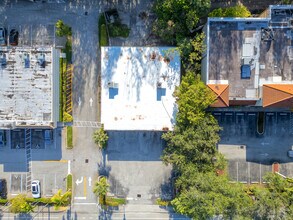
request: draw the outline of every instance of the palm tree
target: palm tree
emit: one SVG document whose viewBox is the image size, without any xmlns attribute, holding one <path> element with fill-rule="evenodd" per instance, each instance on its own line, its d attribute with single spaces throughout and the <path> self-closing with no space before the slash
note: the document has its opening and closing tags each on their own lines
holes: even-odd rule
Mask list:
<svg viewBox="0 0 293 220">
<path fill-rule="evenodd" d="M 106 195 L 108 191 L 110 186 L 107 182 L 107 181 L 106 177 L 102 177 L 99 179 L 100 180 L 96 182 L 94 186 L 93 191 L 97 196 L 102 197 L 102 202 L 104 206 L 106 203 Z"/>
<path fill-rule="evenodd" d="M 60 189 L 51 199 L 54 204 L 54 206 L 56 210 L 59 209 L 60 206 L 66 206 L 70 203 L 71 195 L 71 191 L 69 191 L 65 192 L 62 196 L 62 190 Z"/>
</svg>

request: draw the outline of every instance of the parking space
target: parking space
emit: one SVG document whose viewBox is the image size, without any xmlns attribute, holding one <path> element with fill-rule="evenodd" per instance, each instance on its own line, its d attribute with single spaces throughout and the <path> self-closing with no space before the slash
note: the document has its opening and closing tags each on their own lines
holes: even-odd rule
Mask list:
<svg viewBox="0 0 293 220">
<path fill-rule="evenodd" d="M 67 165 L 67 161 L 57 161 L 53 162 L 32 162 L 32 180 L 39 180 L 41 183 L 42 197 L 49 197 L 53 195 L 60 189 L 64 192 L 66 189 L 66 181 L 67 169 L 68 169 Z M 26 173 L 13 173 L 13 171 L 10 175 L 10 179 L 7 179 L 8 183 L 10 183 L 9 187 L 10 195 L 14 195 L 22 193 L 26 194 L 27 190 Z"/>
<path fill-rule="evenodd" d="M 11 195 L 23 193 L 26 193 L 26 174 L 24 173 L 12 173 L 10 176 L 10 189 Z"/>
<path fill-rule="evenodd" d="M 220 132 L 221 140 L 217 148 L 229 159 L 229 174 L 234 181 L 249 182 L 259 182 L 264 180 L 262 180 L 264 173 L 273 171 L 271 165 L 275 162 L 280 163 L 280 173 L 287 175 L 293 175 L 289 168 L 293 169 L 293 160 L 287 156 L 287 152 L 293 146 L 293 136 L 292 134 L 293 124 L 292 120 L 293 116 L 291 112 L 264 112 L 264 130 L 263 134 L 258 133 L 258 128 L 261 124 L 258 125 L 258 112 L 252 112 L 234 111 L 228 112 L 214 112 L 212 113 L 218 121 L 220 126 L 224 129 Z"/>
<path fill-rule="evenodd" d="M 23 129 L 18 129 L 16 130 L 11 130 L 11 149 L 21 149 L 25 148 L 25 130 Z"/>
<path fill-rule="evenodd" d="M 238 181 L 242 183 L 251 183 L 249 184 L 258 183 L 263 183 L 265 182 L 264 177 L 267 173 L 272 171 L 272 165 L 268 165 L 259 163 L 253 163 L 244 161 L 240 161 L 230 160 L 228 164 L 228 168 L 229 174 L 231 181 Z"/>
</svg>

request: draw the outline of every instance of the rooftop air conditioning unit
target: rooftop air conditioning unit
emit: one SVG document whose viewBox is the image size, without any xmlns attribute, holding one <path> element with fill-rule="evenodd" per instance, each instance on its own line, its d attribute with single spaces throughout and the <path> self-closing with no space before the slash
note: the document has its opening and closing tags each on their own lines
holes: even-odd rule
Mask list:
<svg viewBox="0 0 293 220">
<path fill-rule="evenodd" d="M 111 88 L 118 88 L 119 84 L 117 83 L 112 82 L 108 82 L 108 87 Z"/>
</svg>

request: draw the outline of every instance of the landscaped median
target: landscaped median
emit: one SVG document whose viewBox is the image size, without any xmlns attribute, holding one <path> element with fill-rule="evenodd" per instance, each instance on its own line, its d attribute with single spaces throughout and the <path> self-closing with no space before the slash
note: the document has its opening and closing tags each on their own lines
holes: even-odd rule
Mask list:
<svg viewBox="0 0 293 220">
<path fill-rule="evenodd" d="M 71 202 L 71 191 L 68 191 L 62 194 L 62 190 L 58 190 L 58 191 L 53 197 L 49 198 L 37 198 L 39 199 L 30 198 L 23 194 L 20 194 L 12 198 L 8 199 L 0 199 L 0 205 L 7 205 L 9 204 L 7 211 L 14 213 L 30 213 L 37 209 L 38 206 L 48 206 L 48 208 L 53 207 L 54 205 L 54 210 L 62 210 L 67 209 L 67 207 Z"/>
<path fill-rule="evenodd" d="M 73 147 L 73 142 L 72 138 L 73 140 L 73 135 L 72 126 L 68 126 L 66 127 L 67 141 L 67 149 L 72 149 Z"/>
<path fill-rule="evenodd" d="M 73 182 L 72 178 L 73 180 L 72 174 L 68 174 L 66 180 L 66 190 L 68 191 L 72 191 L 72 180 Z"/>
</svg>

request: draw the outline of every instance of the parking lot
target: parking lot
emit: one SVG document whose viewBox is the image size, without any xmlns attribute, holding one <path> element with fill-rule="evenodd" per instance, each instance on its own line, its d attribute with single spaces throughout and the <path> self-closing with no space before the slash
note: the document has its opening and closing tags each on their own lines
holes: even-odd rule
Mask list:
<svg viewBox="0 0 293 220">
<path fill-rule="evenodd" d="M 290 150 L 293 144 L 293 123 L 292 118 L 293 116 L 291 112 L 264 112 L 264 132 L 262 133 L 258 132 L 258 112 L 254 111 L 245 112 L 236 110 L 237 111 L 232 111 L 214 112 L 212 113 L 218 121 L 220 126 L 224 129 L 220 132 L 221 140 L 217 148 L 229 159 L 229 173 L 232 180 L 244 182 L 261 182 L 266 172 L 272 172 L 272 163 L 276 162 L 280 164 L 280 168 L 279 172 L 283 175 L 293 177 L 293 158 L 289 158 L 287 155 L 288 150 Z"/>
<path fill-rule="evenodd" d="M 153 201 L 161 196 L 163 198 L 170 199 L 172 195 L 172 190 L 170 178 L 171 178 L 171 167 L 164 165 L 160 159 L 164 144 L 161 138 L 161 132 L 143 131 L 109 131 L 109 140 L 107 150 L 106 173 L 101 174 L 108 174 L 111 187 L 111 192 L 117 196 L 123 196 L 130 200 L 147 203 Z"/>
<path fill-rule="evenodd" d="M 68 172 L 68 167 L 67 160 L 62 160 L 61 141 L 61 130 L 57 129 L 46 132 L 46 129 L 31 129 L 31 168 L 32 166 L 31 178 L 40 180 L 42 189 L 42 196 L 51 196 L 59 189 L 66 190 L 66 183 L 65 179 Z M 27 192 L 27 184 L 26 180 L 27 170 L 26 160 L 25 139 L 25 134 L 24 129 L 17 129 L 15 130 L 4 130 L 1 133 L 5 134 L 4 143 L 0 150 L 1 155 L 0 160 L 0 174 L 1 178 L 5 178 L 7 180 L 8 192 L 9 195 L 13 195 Z"/>
</svg>

